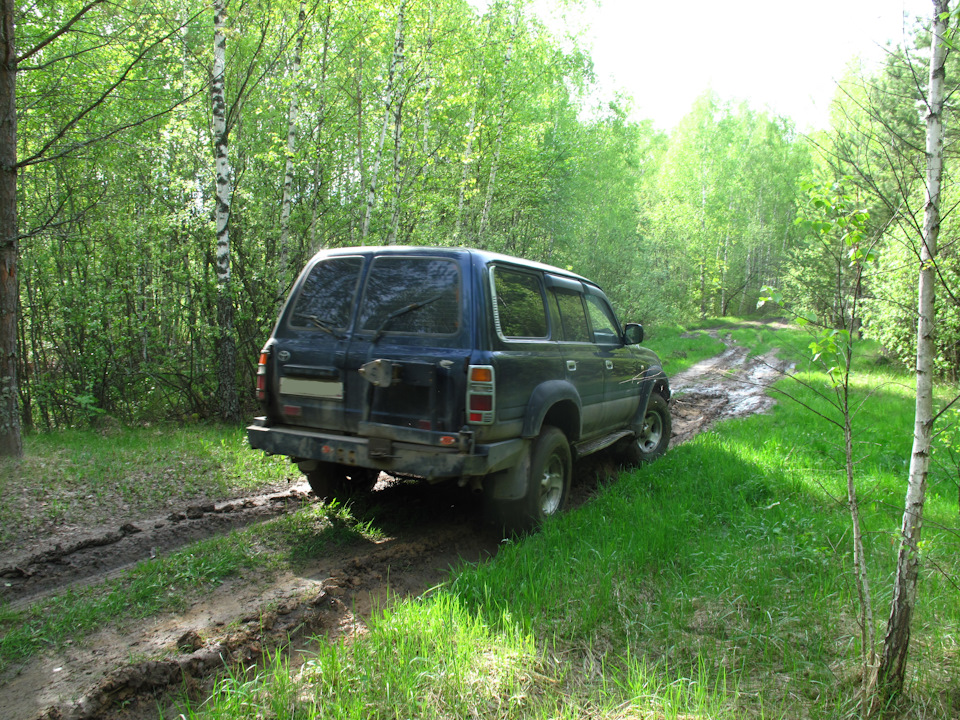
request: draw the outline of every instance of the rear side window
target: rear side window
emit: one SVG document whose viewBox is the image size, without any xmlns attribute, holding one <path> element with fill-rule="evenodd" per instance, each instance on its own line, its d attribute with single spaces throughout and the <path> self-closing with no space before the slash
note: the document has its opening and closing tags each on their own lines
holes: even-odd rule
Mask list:
<svg viewBox="0 0 960 720">
<path fill-rule="evenodd" d="M 363 263 L 363 258 L 356 256 L 328 258 L 319 262 L 312 268 L 302 285 L 289 323 L 296 327 L 314 327 L 340 329 L 346 328 L 350 321 L 351 311 L 354 306 L 357 287 Z"/>
<path fill-rule="evenodd" d="M 548 335 L 545 304 L 540 280 L 537 276 L 500 267 L 496 267 L 492 270 L 495 302 L 495 320 L 499 334 L 505 338 L 544 338 Z"/>
<path fill-rule="evenodd" d="M 556 290 L 556 296 L 560 312 L 563 330 L 563 340 L 570 342 L 591 342 L 591 337 L 581 296 L 579 293 Z"/>
<path fill-rule="evenodd" d="M 391 257 L 376 257 L 367 278 L 360 314 L 359 328 L 365 331 L 393 333 L 447 335 L 456 334 L 460 327 L 461 276 L 457 262 L 443 258 L 417 257 Z"/>
</svg>

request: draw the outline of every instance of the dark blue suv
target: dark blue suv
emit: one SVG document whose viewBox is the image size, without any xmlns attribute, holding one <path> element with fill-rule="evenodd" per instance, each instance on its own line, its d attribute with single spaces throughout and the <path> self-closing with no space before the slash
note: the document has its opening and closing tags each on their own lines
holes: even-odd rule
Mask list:
<svg viewBox="0 0 960 720">
<path fill-rule="evenodd" d="M 265 411 L 247 430 L 251 447 L 292 458 L 321 498 L 372 488 L 380 471 L 435 482 L 455 478 L 482 494 L 490 517 L 509 531 L 525 531 L 563 508 L 570 490 L 573 460 L 611 446 L 627 464 L 652 460 L 665 452 L 670 436 L 669 385 L 656 354 L 640 346 L 644 331 L 638 323 L 621 326 L 599 286 L 569 271 L 504 255 L 464 248 L 360 247 L 321 251 L 302 271 L 260 356 L 256 391 Z"/>
</svg>

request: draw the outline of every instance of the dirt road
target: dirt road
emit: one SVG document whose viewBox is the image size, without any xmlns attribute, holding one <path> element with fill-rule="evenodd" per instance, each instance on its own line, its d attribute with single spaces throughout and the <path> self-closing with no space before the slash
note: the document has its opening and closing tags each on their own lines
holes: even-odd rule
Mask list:
<svg viewBox="0 0 960 720">
<path fill-rule="evenodd" d="M 387 517 L 415 509 L 430 522 L 403 527 L 385 540 L 351 545 L 310 563 L 299 572 L 266 577 L 246 576 L 225 582 L 183 612 L 109 628 L 0 675 L 0 718 L 156 718 L 157 699 L 165 692 L 199 686 L 225 664 L 255 661 L 264 651 L 317 634 L 331 638 L 362 633 L 372 608 L 394 596 L 418 596 L 444 580 L 453 566 L 494 556 L 501 539 L 482 524 L 475 499 L 465 490 L 398 483 L 383 474 L 374 493 L 377 511 Z M 315 501 L 304 482 L 267 494 L 175 508 L 158 517 L 118 518 L 108 526 L 77 528 L 56 535 L 15 556 L 0 559 L 0 593 L 14 607 L 24 606 L 43 596 L 115 576 L 140 561 L 231 530 L 284 514 Z M 765 411 L 774 403 L 764 389 L 787 369 L 773 354 L 756 359 L 726 338 L 727 351 L 672 378 L 673 445 L 684 442 L 721 420 Z M 577 465 L 574 504 L 586 502 L 595 490 L 598 477 L 616 474 L 614 462 L 600 453 Z"/>
</svg>

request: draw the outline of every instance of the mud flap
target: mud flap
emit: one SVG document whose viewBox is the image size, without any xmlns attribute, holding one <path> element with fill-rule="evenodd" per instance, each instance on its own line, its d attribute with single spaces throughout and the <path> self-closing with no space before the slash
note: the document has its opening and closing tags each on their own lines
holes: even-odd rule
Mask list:
<svg viewBox="0 0 960 720">
<path fill-rule="evenodd" d="M 523 449 L 514 465 L 504 470 L 489 474 L 483 480 L 483 514 L 485 523 L 497 526 L 504 532 L 505 536 L 512 534 L 524 512 L 525 500 L 528 490 L 531 462 L 531 442 L 525 440 Z"/>
<path fill-rule="evenodd" d="M 525 440 L 523 449 L 514 465 L 504 470 L 492 473 L 486 476 L 483 485 L 485 498 L 492 502 L 520 500 L 526 495 L 530 470 L 530 451 L 531 443 Z"/>
</svg>

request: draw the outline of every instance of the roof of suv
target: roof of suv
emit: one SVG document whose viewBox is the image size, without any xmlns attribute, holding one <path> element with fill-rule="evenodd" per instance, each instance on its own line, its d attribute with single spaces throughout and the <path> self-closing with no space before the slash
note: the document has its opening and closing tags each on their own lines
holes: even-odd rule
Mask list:
<svg viewBox="0 0 960 720">
<path fill-rule="evenodd" d="M 542 271 L 559 274 L 595 285 L 592 281 L 572 271 L 536 261 L 479 249 L 454 246 L 447 247 L 433 246 L 354 246 L 350 247 L 331 248 L 319 251 L 315 256 L 349 255 L 353 254 L 400 255 L 435 255 L 439 253 L 457 256 L 468 255 L 479 258 L 486 263 L 498 261 L 519 264 Z"/>
</svg>

